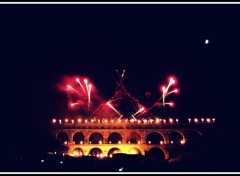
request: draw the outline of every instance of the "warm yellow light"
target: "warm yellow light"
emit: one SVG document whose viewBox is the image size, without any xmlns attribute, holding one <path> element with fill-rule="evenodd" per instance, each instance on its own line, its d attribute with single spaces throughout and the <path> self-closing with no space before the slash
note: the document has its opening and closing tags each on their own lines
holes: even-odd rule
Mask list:
<svg viewBox="0 0 240 176">
<path fill-rule="evenodd" d="M 130 119 L 130 122 L 133 123 L 134 121 L 134 119 Z"/>
<path fill-rule="evenodd" d="M 85 123 L 89 122 L 87 121 L 89 120 L 85 119 Z"/>
<path fill-rule="evenodd" d="M 56 123 L 56 119 L 53 119 L 52 122 L 55 123 Z"/>
<path fill-rule="evenodd" d="M 171 117 L 169 120 L 170 123 L 173 123 L 173 119 Z"/>
<path fill-rule="evenodd" d="M 195 123 L 198 123 L 198 119 L 196 117 L 194 120 Z"/>
<path fill-rule="evenodd" d="M 158 119 L 156 119 L 156 123 L 159 123 L 161 121 Z"/>
<path fill-rule="evenodd" d="M 111 153 L 109 157 L 112 158 L 112 154 Z"/>
<path fill-rule="evenodd" d="M 118 141 L 119 144 L 121 144 L 121 141 Z"/>
<path fill-rule="evenodd" d="M 209 124 L 211 120 L 208 118 L 207 117 L 207 121 Z"/>
<path fill-rule="evenodd" d="M 107 123 L 109 121 L 107 119 L 103 122 Z"/>
<path fill-rule="evenodd" d="M 99 144 L 102 144 L 102 141 L 99 141 Z"/>
<path fill-rule="evenodd" d="M 92 124 L 94 121 L 92 118 L 91 120 Z"/>
<path fill-rule="evenodd" d="M 81 119 L 78 119 L 79 124 L 81 121 Z"/>
<path fill-rule="evenodd" d="M 185 144 L 185 141 L 183 140 L 180 141 L 181 144 Z"/>
<path fill-rule="evenodd" d="M 114 120 L 112 118 L 111 122 L 114 123 Z"/>
<path fill-rule="evenodd" d="M 138 145 L 139 144 L 142 142 L 138 141 Z"/>
<path fill-rule="evenodd" d="M 144 123 L 147 123 L 147 121 L 148 120 L 144 119 Z"/>
<path fill-rule="evenodd" d="M 119 124 L 121 121 L 121 119 L 118 119 Z"/>
<path fill-rule="evenodd" d="M 80 141 L 80 144 L 83 144 L 83 141 Z"/>
<path fill-rule="evenodd" d="M 65 119 L 66 124 L 68 121 L 68 119 Z"/>
</svg>

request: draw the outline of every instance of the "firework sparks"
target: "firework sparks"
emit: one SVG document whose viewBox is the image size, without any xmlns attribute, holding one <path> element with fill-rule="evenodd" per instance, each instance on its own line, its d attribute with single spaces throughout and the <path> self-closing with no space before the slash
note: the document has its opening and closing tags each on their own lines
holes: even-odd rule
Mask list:
<svg viewBox="0 0 240 176">
<path fill-rule="evenodd" d="M 70 104 L 72 108 L 73 107 L 76 105 L 81 105 L 78 103 L 72 103 Z"/>
<path fill-rule="evenodd" d="M 90 108 L 91 96 L 91 91 L 92 85 L 90 83 L 88 86 L 88 110 Z"/>
<path fill-rule="evenodd" d="M 144 109 L 144 107 L 140 108 L 135 114 L 132 115 L 134 116 L 143 111 Z"/>
<path fill-rule="evenodd" d="M 87 92 L 89 91 L 88 88 L 88 80 L 86 79 L 84 79 L 84 82 L 86 86 Z"/>
<path fill-rule="evenodd" d="M 78 91 L 73 88 L 72 86 L 68 85 L 67 84 L 67 88 L 72 90 L 76 92 L 78 95 Z"/>
<path fill-rule="evenodd" d="M 121 115 L 109 102 L 105 103 L 111 108 L 118 114 L 121 116 Z"/>
<path fill-rule="evenodd" d="M 179 89 L 176 89 L 172 91 L 168 92 L 171 86 L 172 85 L 176 83 L 175 79 L 171 77 L 169 80 L 169 82 L 167 88 L 164 86 L 162 88 L 162 93 L 163 91 L 162 98 L 162 103 L 165 108 L 165 106 L 166 104 L 170 105 L 172 108 L 174 105 L 174 103 L 173 102 L 169 103 L 167 103 L 165 102 L 165 98 L 171 94 L 174 93 L 179 93 Z"/>
<path fill-rule="evenodd" d="M 76 82 L 78 82 L 84 92 L 85 94 L 86 92 L 83 86 L 80 81 L 80 79 L 76 78 Z"/>
</svg>

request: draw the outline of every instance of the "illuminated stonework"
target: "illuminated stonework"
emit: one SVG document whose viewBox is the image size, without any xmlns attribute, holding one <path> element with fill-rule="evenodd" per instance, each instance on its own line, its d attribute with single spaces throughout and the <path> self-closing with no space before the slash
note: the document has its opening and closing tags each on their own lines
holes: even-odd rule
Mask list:
<svg viewBox="0 0 240 176">
<path fill-rule="evenodd" d="M 118 153 L 147 155 L 145 154 L 153 148 L 161 150 L 164 153 L 165 159 L 169 159 L 169 150 L 174 147 L 183 147 L 193 135 L 201 137 L 204 133 L 204 129 L 211 125 L 215 122 L 215 119 L 210 118 L 202 119 L 193 118 L 192 120 L 188 119 L 187 123 L 180 123 L 178 119 L 158 119 L 152 120 L 147 119 L 132 121 L 125 119 L 118 120 L 94 119 L 52 119 L 51 131 L 55 138 L 62 142 L 62 144 L 69 147 L 67 154 L 71 156 L 79 157 L 85 155 L 93 155 L 97 157 L 112 157 L 113 154 Z"/>
</svg>

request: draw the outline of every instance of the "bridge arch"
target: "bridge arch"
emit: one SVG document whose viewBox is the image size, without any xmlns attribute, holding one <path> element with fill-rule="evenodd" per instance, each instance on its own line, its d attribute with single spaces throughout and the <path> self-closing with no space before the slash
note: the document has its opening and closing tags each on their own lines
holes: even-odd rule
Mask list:
<svg viewBox="0 0 240 176">
<path fill-rule="evenodd" d="M 62 144 L 65 144 L 66 141 L 68 144 L 69 139 L 68 134 L 66 132 L 62 131 L 58 133 L 57 133 L 56 137 L 58 141 Z"/>
<path fill-rule="evenodd" d="M 148 144 L 152 143 L 150 144 L 163 144 L 164 142 L 164 138 L 162 134 L 158 132 L 150 132 L 146 137 L 146 143 Z"/>
<path fill-rule="evenodd" d="M 116 132 L 113 132 L 109 134 L 108 139 L 108 143 L 116 144 L 120 142 L 122 143 L 122 137 L 120 133 Z"/>
<path fill-rule="evenodd" d="M 137 148 L 137 147 L 133 147 L 128 150 L 128 154 L 142 154 L 140 150 L 140 149 Z"/>
<path fill-rule="evenodd" d="M 181 144 L 181 141 L 185 140 L 185 138 L 182 132 L 178 131 L 174 131 L 170 133 L 169 138 L 169 142 L 175 144 Z"/>
<path fill-rule="evenodd" d="M 95 132 L 91 134 L 89 138 L 89 143 L 94 144 L 104 143 L 103 142 L 103 135 L 102 134 L 98 132 Z"/>
<path fill-rule="evenodd" d="M 115 148 L 112 148 L 109 150 L 107 155 L 110 156 L 117 153 L 122 153 L 122 152 L 119 148 L 113 147 Z"/>
<path fill-rule="evenodd" d="M 141 137 L 139 133 L 135 132 L 130 132 L 132 133 L 128 134 L 126 140 L 127 138 L 127 143 L 136 144 L 140 141 L 141 141 Z"/>
<path fill-rule="evenodd" d="M 73 136 L 73 142 L 75 142 L 75 144 L 83 144 L 84 142 L 84 134 L 81 132 L 76 132 Z"/>
<path fill-rule="evenodd" d="M 100 148 L 94 147 L 96 148 L 92 148 L 89 152 L 89 155 L 94 156 L 98 156 L 104 153 L 102 151 Z"/>
<path fill-rule="evenodd" d="M 74 149 L 73 152 L 73 156 L 77 156 L 76 157 L 84 155 L 84 153 L 82 149 L 78 147 Z"/>
<path fill-rule="evenodd" d="M 147 153 L 148 158 L 149 157 L 153 157 L 161 161 L 162 161 L 166 158 L 165 151 L 158 147 L 153 147 L 149 149 Z"/>
</svg>

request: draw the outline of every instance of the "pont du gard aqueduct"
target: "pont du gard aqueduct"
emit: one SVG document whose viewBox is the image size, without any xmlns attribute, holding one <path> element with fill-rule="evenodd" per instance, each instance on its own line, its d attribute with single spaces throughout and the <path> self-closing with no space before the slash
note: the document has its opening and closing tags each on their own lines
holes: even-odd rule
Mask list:
<svg viewBox="0 0 240 176">
<path fill-rule="evenodd" d="M 68 148 L 67 149 L 64 154 L 74 157 L 88 156 L 105 157 L 112 157 L 115 153 L 134 154 L 140 154 L 144 156 L 153 150 L 157 150 L 163 154 L 164 159 L 168 159 L 171 158 L 170 150 L 175 147 L 183 147 L 190 141 L 198 139 L 207 134 L 208 128 L 213 126 L 215 122 L 214 118 L 190 118 L 183 122 L 178 119 L 169 118 L 167 119 L 160 118 L 152 119 L 119 119 L 115 120 L 103 119 L 86 119 L 82 118 L 74 119 L 56 119 L 56 118 L 51 121 L 50 129 L 52 136 Z"/>
</svg>

